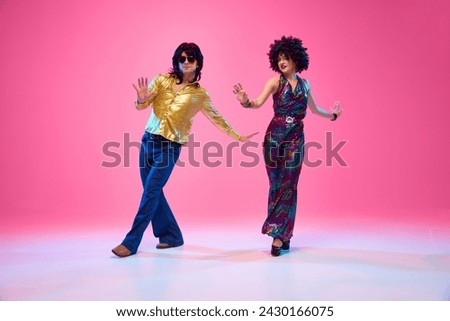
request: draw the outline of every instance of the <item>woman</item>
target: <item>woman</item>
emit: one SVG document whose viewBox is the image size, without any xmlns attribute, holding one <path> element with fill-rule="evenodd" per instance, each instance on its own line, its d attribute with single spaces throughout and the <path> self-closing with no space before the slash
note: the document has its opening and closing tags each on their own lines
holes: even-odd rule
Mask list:
<svg viewBox="0 0 450 321">
<path fill-rule="evenodd" d="M 263 145 L 266 168 L 270 184 L 268 204 L 268 215 L 262 227 L 262 233 L 267 234 L 273 238 L 271 252 L 272 256 L 279 256 L 282 250 L 289 250 L 292 235 L 295 221 L 297 198 L 297 185 L 303 161 L 304 145 L 303 119 L 306 114 L 307 107 L 315 114 L 334 121 L 341 115 L 342 109 L 337 101 L 332 109 L 332 112 L 328 112 L 317 106 L 313 97 L 309 82 L 305 79 L 300 78 L 297 74 L 308 68 L 309 58 L 301 40 L 297 38 L 283 36 L 280 40 L 276 40 L 270 46 L 269 57 L 271 68 L 280 74 L 268 80 L 262 92 L 258 98 L 250 100 L 240 83 L 234 85 L 233 92 L 244 108 L 258 108 L 262 106 L 271 94 L 273 98 L 274 116 L 267 129 Z"/>
<path fill-rule="evenodd" d="M 145 109 L 152 103 L 153 108 L 142 139 L 139 162 L 141 179 L 144 188 L 139 207 L 131 229 L 121 244 L 112 249 L 113 253 L 120 257 L 126 257 L 136 253 L 144 233 L 151 221 L 154 235 L 159 241 L 156 247 L 162 249 L 180 246 L 184 243 L 181 231 L 171 210 L 162 189 L 168 180 L 178 158 L 183 144 L 187 143 L 193 120 L 196 114 L 201 111 L 213 124 L 232 138 L 241 141 L 248 141 L 254 134 L 246 136 L 239 135 L 215 109 L 212 104 L 208 94 L 199 84 L 203 62 L 203 56 L 198 46 L 194 43 L 181 43 L 176 50 L 172 58 L 173 67 L 169 74 L 157 76 L 149 86 L 147 79 L 140 78 L 137 85 L 133 84 L 137 94 L 135 106 L 139 111 Z"/>
</svg>

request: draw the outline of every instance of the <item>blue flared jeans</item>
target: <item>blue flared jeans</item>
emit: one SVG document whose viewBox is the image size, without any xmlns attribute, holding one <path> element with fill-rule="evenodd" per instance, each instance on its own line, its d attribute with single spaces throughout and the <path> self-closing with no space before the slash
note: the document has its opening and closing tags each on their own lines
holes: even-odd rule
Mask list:
<svg viewBox="0 0 450 321">
<path fill-rule="evenodd" d="M 131 229 L 127 234 L 121 244 L 125 246 L 132 254 L 136 253 L 146 229 L 151 221 L 154 236 L 159 239 L 159 243 L 167 243 L 172 246 L 179 246 L 183 244 L 183 237 L 180 229 L 165 197 L 163 192 L 163 188 L 167 182 L 178 159 L 181 151 L 181 145 L 177 143 L 169 141 L 160 136 L 145 132 L 142 138 L 139 161 L 141 178 L 143 187 L 143 192 L 138 210 Z"/>
</svg>

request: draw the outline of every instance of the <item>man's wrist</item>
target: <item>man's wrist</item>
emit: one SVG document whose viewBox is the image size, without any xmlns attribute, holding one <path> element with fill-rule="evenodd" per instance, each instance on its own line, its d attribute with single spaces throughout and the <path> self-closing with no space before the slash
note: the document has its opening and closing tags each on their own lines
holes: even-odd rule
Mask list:
<svg viewBox="0 0 450 321">
<path fill-rule="evenodd" d="M 139 107 L 137 106 L 142 105 L 146 103 L 146 100 L 145 102 L 141 102 L 137 99 L 134 101 L 135 107 Z"/>
</svg>

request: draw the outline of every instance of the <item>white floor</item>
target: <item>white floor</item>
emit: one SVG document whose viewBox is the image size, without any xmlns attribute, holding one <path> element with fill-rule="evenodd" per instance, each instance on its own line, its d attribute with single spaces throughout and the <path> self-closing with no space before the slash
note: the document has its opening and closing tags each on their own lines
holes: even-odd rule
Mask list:
<svg viewBox="0 0 450 321">
<path fill-rule="evenodd" d="M 303 225 L 296 233 L 290 252 L 274 259 L 269 252 L 270 238 L 259 234 L 259 224 L 249 224 L 236 227 L 220 227 L 211 225 L 200 227 L 184 227 L 185 246 L 166 250 L 158 250 L 154 248 L 156 241 L 148 231 L 137 255 L 122 259 L 114 257 L 110 250 L 121 241 L 125 230 L 87 231 L 56 233 L 16 235 L 13 240 L 7 235 L 0 236 L 0 300 L 195 300 L 199 301 L 216 300 L 450 300 L 450 231 L 446 228 L 437 229 L 400 225 L 396 227 L 394 233 L 378 228 L 351 228 L 322 230 L 319 226 Z"/>
</svg>

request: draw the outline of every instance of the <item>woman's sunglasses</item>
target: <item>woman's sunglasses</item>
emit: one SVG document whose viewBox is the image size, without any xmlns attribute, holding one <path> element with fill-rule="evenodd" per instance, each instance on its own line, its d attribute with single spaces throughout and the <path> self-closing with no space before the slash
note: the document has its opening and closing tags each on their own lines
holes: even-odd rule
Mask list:
<svg viewBox="0 0 450 321">
<path fill-rule="evenodd" d="M 185 57 L 187 56 L 181 56 L 178 58 L 178 62 L 181 63 L 185 63 L 186 60 L 186 58 L 189 63 L 194 63 L 196 59 L 194 58 L 196 57 L 191 56 Z"/>
</svg>

